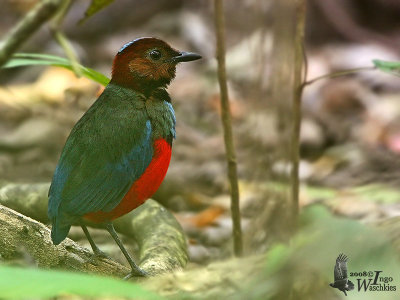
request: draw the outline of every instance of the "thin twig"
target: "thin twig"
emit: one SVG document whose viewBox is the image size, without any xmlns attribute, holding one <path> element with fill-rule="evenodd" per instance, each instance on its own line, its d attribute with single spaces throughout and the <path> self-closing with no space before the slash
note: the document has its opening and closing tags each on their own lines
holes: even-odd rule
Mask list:
<svg viewBox="0 0 400 300">
<path fill-rule="evenodd" d="M 294 81 L 293 115 L 292 140 L 291 154 L 292 166 L 291 174 L 292 188 L 291 192 L 292 204 L 292 214 L 294 225 L 298 216 L 299 204 L 299 169 L 300 151 L 299 152 L 300 145 L 301 115 L 301 100 L 303 91 L 305 87 L 319 80 L 338 77 L 351 74 L 362 71 L 377 69 L 374 67 L 362 67 L 326 74 L 319 76 L 306 82 L 308 64 L 304 45 L 304 28 L 305 24 L 306 2 L 305 0 L 299 0 L 296 8 L 297 16 L 295 46 L 295 58 Z M 302 69 L 304 70 L 302 79 Z"/>
<path fill-rule="evenodd" d="M 293 115 L 292 134 L 291 159 L 292 163 L 291 176 L 291 209 L 293 225 L 297 223 L 297 220 L 299 208 L 299 162 L 300 158 L 299 149 L 300 142 L 301 110 L 302 85 L 303 75 L 302 73 L 304 65 L 304 53 L 303 49 L 304 35 L 306 4 L 306 0 L 300 0 L 296 2 L 296 16 L 295 47 L 294 76 L 292 117 Z"/>
<path fill-rule="evenodd" d="M 215 0 L 214 3 L 215 10 L 214 12 L 217 41 L 218 78 L 220 87 L 221 111 L 221 116 L 224 133 L 224 138 L 226 153 L 226 157 L 228 165 L 228 178 L 230 182 L 231 200 L 231 207 L 233 227 L 234 252 L 236 256 L 242 256 L 243 250 L 241 223 L 239 201 L 239 191 L 237 175 L 237 166 L 236 157 L 233 139 L 231 116 L 227 85 L 225 61 L 225 40 L 224 17 L 222 0 Z"/>
<path fill-rule="evenodd" d="M 72 69 L 75 74 L 78 78 L 82 76 L 82 69 L 80 65 L 78 57 L 75 52 L 73 47 L 66 36 L 64 34 L 60 29 L 56 29 L 53 31 L 53 35 L 55 39 L 63 49 L 66 56 L 71 64 Z"/>
<path fill-rule="evenodd" d="M 314 78 L 308 81 L 303 82 L 302 86 L 304 87 L 313 83 L 319 80 L 320 80 L 328 78 L 333 78 L 351 74 L 363 71 L 372 70 L 376 70 L 376 67 L 371 66 L 369 67 L 363 67 L 351 69 L 335 72 L 322 75 Z"/>
<path fill-rule="evenodd" d="M 61 0 L 44 0 L 39 2 L 17 25 L 12 28 L 1 42 L 0 45 L 0 66 L 7 62 L 11 55 L 16 52 L 19 47 L 35 32 L 39 29 L 41 25 L 51 18 L 57 10 L 61 5 L 63 1 Z"/>
<path fill-rule="evenodd" d="M 80 67 L 79 60 L 74 49 L 72 45 L 61 29 L 65 16 L 69 10 L 70 6 L 71 6 L 72 0 L 64 0 L 60 8 L 59 8 L 50 25 L 51 30 L 54 37 L 58 44 L 63 48 L 64 52 L 71 64 L 73 71 L 77 77 L 82 77 L 82 72 Z"/>
<path fill-rule="evenodd" d="M 308 59 L 305 44 L 305 42 L 303 38 L 302 45 L 302 52 L 304 68 L 302 81 L 304 86 L 304 82 L 306 82 L 308 74 Z"/>
</svg>

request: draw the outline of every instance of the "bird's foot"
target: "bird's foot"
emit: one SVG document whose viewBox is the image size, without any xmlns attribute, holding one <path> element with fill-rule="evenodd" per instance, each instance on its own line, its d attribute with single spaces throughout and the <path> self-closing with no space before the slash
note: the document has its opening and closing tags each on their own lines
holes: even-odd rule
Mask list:
<svg viewBox="0 0 400 300">
<path fill-rule="evenodd" d="M 132 269 L 132 271 L 127 275 L 123 278 L 123 280 L 127 280 L 133 277 L 147 277 L 150 275 L 142 269 L 138 267 L 136 269 Z"/>
<path fill-rule="evenodd" d="M 90 263 L 94 265 L 98 265 L 98 260 L 108 259 L 111 260 L 113 259 L 108 255 L 99 249 L 98 248 L 93 250 L 93 256 L 90 257 L 88 261 Z"/>
<path fill-rule="evenodd" d="M 97 248 L 97 249 L 94 250 L 93 253 L 94 251 L 94 256 L 97 258 L 104 259 L 108 259 L 112 260 L 112 259 L 109 255 Z"/>
</svg>

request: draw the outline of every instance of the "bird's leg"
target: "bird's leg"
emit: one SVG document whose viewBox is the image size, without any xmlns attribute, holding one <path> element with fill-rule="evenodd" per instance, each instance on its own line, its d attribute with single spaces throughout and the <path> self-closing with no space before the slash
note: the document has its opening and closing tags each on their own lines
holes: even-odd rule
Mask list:
<svg viewBox="0 0 400 300">
<path fill-rule="evenodd" d="M 105 227 L 110 234 L 113 238 L 121 250 L 130 265 L 132 269 L 131 273 L 127 275 L 128 276 L 124 277 L 125 281 L 133 276 L 146 276 L 148 275 L 145 271 L 138 267 L 129 254 L 123 245 L 114 228 L 112 223 L 110 222 L 106 223 Z"/>
<path fill-rule="evenodd" d="M 85 235 L 88 240 L 95 255 L 95 256 L 103 258 L 107 258 L 110 259 L 110 257 L 98 248 L 98 247 L 95 243 L 90 234 L 86 226 L 82 224 L 81 223 L 81 227 Z"/>
<path fill-rule="evenodd" d="M 347 294 L 345 290 L 343 291 L 345 295 L 346 297 L 347 295 Z"/>
</svg>

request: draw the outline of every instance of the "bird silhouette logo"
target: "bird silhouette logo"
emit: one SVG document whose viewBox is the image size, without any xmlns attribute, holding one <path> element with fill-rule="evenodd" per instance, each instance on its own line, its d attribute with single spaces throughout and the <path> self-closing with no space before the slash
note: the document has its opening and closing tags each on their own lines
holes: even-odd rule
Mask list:
<svg viewBox="0 0 400 300">
<path fill-rule="evenodd" d="M 348 281 L 347 266 L 348 257 L 342 253 L 337 257 L 336 262 L 334 269 L 334 283 L 330 283 L 331 287 L 339 289 L 341 291 L 347 296 L 346 290 L 347 291 L 349 291 L 354 289 L 354 285 L 349 279 Z"/>
</svg>

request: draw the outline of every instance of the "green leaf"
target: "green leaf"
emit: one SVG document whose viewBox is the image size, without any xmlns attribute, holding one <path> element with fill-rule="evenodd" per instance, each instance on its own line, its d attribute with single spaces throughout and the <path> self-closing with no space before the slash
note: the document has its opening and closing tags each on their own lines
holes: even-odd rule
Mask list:
<svg viewBox="0 0 400 300">
<path fill-rule="evenodd" d="M 85 17 L 79 21 L 79 24 L 81 24 L 84 22 L 93 15 L 95 14 L 107 6 L 111 4 L 115 0 L 92 0 L 91 4 L 88 8 L 85 13 Z"/>
<path fill-rule="evenodd" d="M 373 65 L 374 63 L 375 67 L 382 71 L 396 76 L 400 76 L 400 62 L 395 62 L 385 61 L 376 59 L 374 60 L 373 61 Z"/>
<path fill-rule="evenodd" d="M 43 299 L 65 294 L 93 297 L 107 296 L 154 300 L 163 298 L 151 292 L 145 290 L 141 287 L 135 284 L 111 278 L 70 272 L 49 270 L 33 269 L 25 269 L 14 267 L 4 266 L 0 266 L 0 299 Z"/>
<path fill-rule="evenodd" d="M 4 68 L 8 68 L 24 66 L 33 65 L 51 65 L 55 63 L 66 64 L 68 64 L 68 60 L 65 58 L 60 57 L 51 55 L 41 54 L 22 53 L 18 53 L 13 55 L 11 59 L 2 67 Z"/>
<path fill-rule="evenodd" d="M 46 65 L 62 67 L 71 70 L 73 70 L 71 62 L 68 59 L 52 55 L 44 54 L 22 53 L 16 53 L 12 57 L 2 68 L 11 68 L 24 66 L 41 65 Z M 85 67 L 79 64 L 78 66 L 82 73 L 82 75 L 90 79 L 103 85 L 107 85 L 110 79 L 104 75 L 90 68 Z"/>
</svg>

